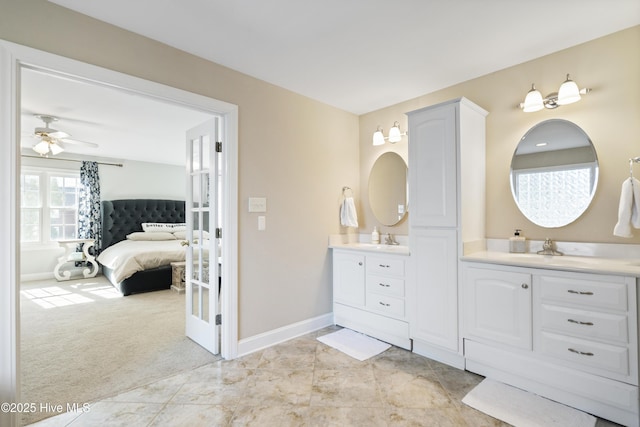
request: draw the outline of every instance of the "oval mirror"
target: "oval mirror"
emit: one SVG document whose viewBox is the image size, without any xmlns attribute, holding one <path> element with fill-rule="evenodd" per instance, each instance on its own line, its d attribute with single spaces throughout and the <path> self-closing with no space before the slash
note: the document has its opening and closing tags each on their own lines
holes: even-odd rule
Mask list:
<svg viewBox="0 0 640 427">
<path fill-rule="evenodd" d="M 369 178 L 369 203 L 372 211 L 377 220 L 383 225 L 390 226 L 395 225 L 403 219 L 407 212 L 407 200 L 408 196 L 407 185 L 407 165 L 399 154 L 392 152 L 385 152 L 376 161 L 373 166 Z"/>
<path fill-rule="evenodd" d="M 552 119 L 540 123 L 531 128 L 521 139 L 512 158 L 510 175 L 512 194 L 521 212 L 536 225 L 551 228 L 564 226 L 574 221 L 584 213 L 593 198 L 597 184 L 599 168 L 595 149 L 588 135 L 577 124 L 561 119 Z"/>
</svg>

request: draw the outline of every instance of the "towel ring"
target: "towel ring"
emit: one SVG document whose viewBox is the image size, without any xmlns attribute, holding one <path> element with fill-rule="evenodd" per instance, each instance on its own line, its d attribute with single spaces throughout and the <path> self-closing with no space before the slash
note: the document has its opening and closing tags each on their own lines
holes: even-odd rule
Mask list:
<svg viewBox="0 0 640 427">
<path fill-rule="evenodd" d="M 630 158 L 629 160 L 630 178 L 633 178 L 633 163 L 640 163 L 640 157 L 633 157 L 635 158 Z"/>
<path fill-rule="evenodd" d="M 346 197 L 345 191 L 350 191 L 352 196 L 353 194 L 352 189 L 350 187 L 346 186 L 345 185 L 342 189 L 342 195 Z"/>
</svg>

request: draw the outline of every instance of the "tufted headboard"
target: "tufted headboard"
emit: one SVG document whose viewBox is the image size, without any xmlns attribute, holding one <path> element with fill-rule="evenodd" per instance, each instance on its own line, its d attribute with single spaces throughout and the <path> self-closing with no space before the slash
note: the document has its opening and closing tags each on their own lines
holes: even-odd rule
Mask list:
<svg viewBox="0 0 640 427">
<path fill-rule="evenodd" d="M 185 221 L 185 202 L 176 200 L 142 199 L 121 199 L 123 200 L 102 201 L 102 210 L 101 214 L 102 230 L 102 250 L 120 241 L 125 240 L 127 235 L 133 232 L 142 231 L 141 223 L 150 222 L 181 223 Z"/>
</svg>

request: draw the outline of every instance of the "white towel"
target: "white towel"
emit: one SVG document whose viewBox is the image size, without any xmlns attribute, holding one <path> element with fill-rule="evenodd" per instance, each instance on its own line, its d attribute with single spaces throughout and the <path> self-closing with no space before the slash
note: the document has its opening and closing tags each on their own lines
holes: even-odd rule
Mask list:
<svg viewBox="0 0 640 427">
<path fill-rule="evenodd" d="M 357 214 L 354 201 L 352 197 L 346 197 L 343 201 L 341 206 L 340 215 L 341 225 L 345 227 L 358 227 Z"/>
<path fill-rule="evenodd" d="M 623 182 L 620 199 L 618 215 L 618 221 L 614 228 L 613 235 L 621 237 L 633 237 L 631 230 L 632 225 L 636 229 L 640 228 L 640 182 L 635 178 L 629 178 Z"/>
</svg>

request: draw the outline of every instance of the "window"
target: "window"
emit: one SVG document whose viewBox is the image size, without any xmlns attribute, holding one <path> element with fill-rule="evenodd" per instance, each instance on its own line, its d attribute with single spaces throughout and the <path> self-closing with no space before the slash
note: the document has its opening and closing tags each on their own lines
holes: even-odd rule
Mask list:
<svg viewBox="0 0 640 427">
<path fill-rule="evenodd" d="M 79 172 L 31 170 L 25 168 L 21 175 L 21 243 L 46 243 L 61 240 L 73 239 L 77 238 L 78 195 L 80 184 Z"/>
<path fill-rule="evenodd" d="M 574 221 L 580 215 L 584 212 L 590 203 L 596 174 L 594 165 L 576 165 L 572 168 L 551 168 L 526 169 L 518 170 L 515 174 L 515 191 L 520 209 L 525 212 L 528 218 L 537 224 L 544 224 L 549 227 L 558 227 Z"/>
</svg>

